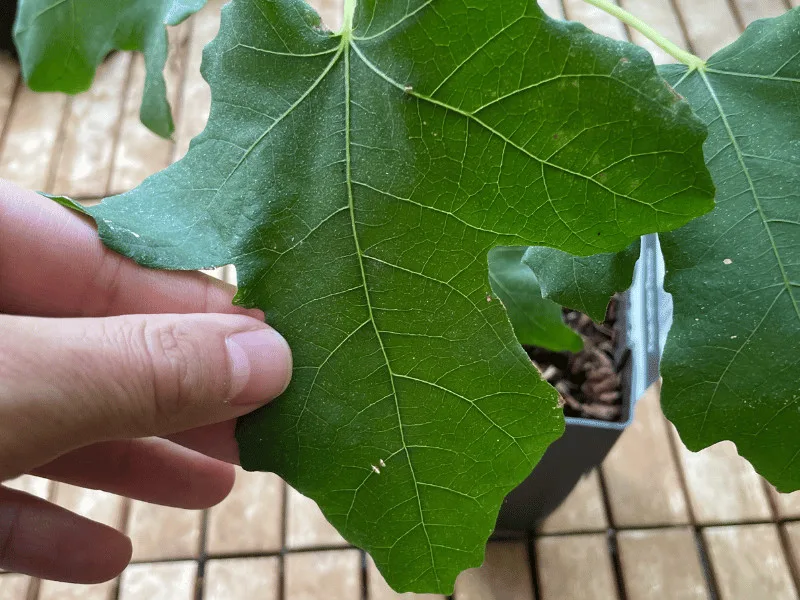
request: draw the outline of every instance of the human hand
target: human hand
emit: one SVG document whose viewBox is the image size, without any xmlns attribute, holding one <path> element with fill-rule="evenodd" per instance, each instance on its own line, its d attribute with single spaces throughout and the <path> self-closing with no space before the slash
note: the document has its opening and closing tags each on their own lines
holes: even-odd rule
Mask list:
<svg viewBox="0 0 800 600">
<path fill-rule="evenodd" d="M 198 273 L 147 270 L 103 247 L 89 220 L 38 195 L 0 181 L 0 472 L 0 482 L 28 473 L 89 488 L 101 489 L 145 501 L 191 509 L 207 508 L 223 499 L 232 488 L 238 453 L 234 436 L 235 419 L 281 394 L 289 383 L 292 356 L 286 341 L 264 323 L 264 313 L 232 306 L 233 287 Z M 50 579 L 84 583 L 106 581 L 122 571 L 131 557 L 131 541 L 123 534 L 30 495 L 0 486 L 0 568 Z"/>
</svg>

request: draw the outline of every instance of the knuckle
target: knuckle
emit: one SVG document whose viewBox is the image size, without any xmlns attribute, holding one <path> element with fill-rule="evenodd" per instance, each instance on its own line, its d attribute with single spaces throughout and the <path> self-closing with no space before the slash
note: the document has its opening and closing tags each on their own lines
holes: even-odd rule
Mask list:
<svg viewBox="0 0 800 600">
<path fill-rule="evenodd" d="M 207 391 L 203 389 L 200 373 L 202 352 L 187 327 L 181 324 L 165 323 L 149 327 L 145 326 L 143 330 L 144 344 L 149 367 L 155 409 L 159 416 L 167 418 L 183 414 L 190 405 Z"/>
</svg>

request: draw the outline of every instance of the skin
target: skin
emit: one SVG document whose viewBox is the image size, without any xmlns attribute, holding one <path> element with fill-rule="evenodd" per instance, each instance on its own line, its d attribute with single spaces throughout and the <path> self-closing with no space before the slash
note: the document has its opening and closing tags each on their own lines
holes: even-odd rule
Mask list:
<svg viewBox="0 0 800 600">
<path fill-rule="evenodd" d="M 264 313 L 232 306 L 235 288 L 199 273 L 149 271 L 103 247 L 90 220 L 36 194 L 0 181 L 0 460 L 0 482 L 28 473 L 88 488 L 100 489 L 148 502 L 190 509 L 208 508 L 226 497 L 233 485 L 238 452 L 234 437 L 235 419 L 280 395 L 291 377 L 291 352 L 283 339 L 264 324 Z M 45 578 L 80 583 L 102 582 L 118 575 L 130 561 L 132 543 L 125 535 L 42 500 L 0 485 L 0 568 Z M 256 350 L 231 350 L 230 340 L 257 340 Z"/>
</svg>

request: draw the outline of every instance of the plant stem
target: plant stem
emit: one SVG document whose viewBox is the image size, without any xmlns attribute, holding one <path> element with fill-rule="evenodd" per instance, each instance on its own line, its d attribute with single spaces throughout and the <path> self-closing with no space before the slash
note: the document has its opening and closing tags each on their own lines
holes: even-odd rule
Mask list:
<svg viewBox="0 0 800 600">
<path fill-rule="evenodd" d="M 649 39 L 670 55 L 693 70 L 698 69 L 702 71 L 705 67 L 705 61 L 697 56 L 679 47 L 643 21 L 609 0 L 584 0 L 584 1 L 601 9 L 636 30 Z"/>
<path fill-rule="evenodd" d="M 356 0 L 344 0 L 343 16 L 343 20 L 341 34 L 344 36 L 349 36 L 352 32 L 354 16 L 356 5 Z"/>
</svg>

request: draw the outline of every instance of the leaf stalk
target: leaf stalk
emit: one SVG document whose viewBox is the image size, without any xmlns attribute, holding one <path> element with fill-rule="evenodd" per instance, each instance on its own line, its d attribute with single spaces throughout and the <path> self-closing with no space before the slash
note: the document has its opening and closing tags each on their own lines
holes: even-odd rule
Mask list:
<svg viewBox="0 0 800 600">
<path fill-rule="evenodd" d="M 357 0 L 344 0 L 342 29 L 340 33 L 343 37 L 350 37 L 352 33 L 353 27 L 354 16 Z"/>
<path fill-rule="evenodd" d="M 652 27 L 634 15 L 630 13 L 610 0 L 583 0 L 587 3 L 601 9 L 637 31 L 652 41 L 675 59 L 689 67 L 690 71 L 696 70 L 705 71 L 706 64 L 703 59 L 679 47 Z"/>
</svg>

